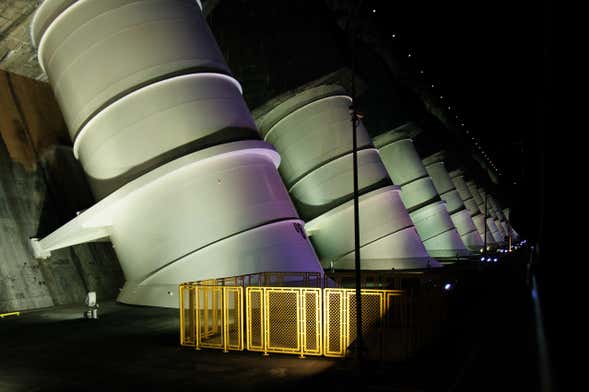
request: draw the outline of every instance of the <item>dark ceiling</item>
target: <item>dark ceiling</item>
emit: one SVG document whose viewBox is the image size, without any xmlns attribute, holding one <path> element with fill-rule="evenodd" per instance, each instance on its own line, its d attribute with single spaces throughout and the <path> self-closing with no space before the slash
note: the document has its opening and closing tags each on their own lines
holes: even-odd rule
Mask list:
<svg viewBox="0 0 589 392">
<path fill-rule="evenodd" d="M 524 0 L 516 2 L 504 0 L 490 2 L 456 1 L 302 0 L 293 1 L 235 0 L 218 2 L 208 17 L 208 21 L 232 70 L 244 87 L 244 95 L 251 110 L 278 95 L 344 67 L 350 67 L 355 56 L 357 75 L 367 87 L 356 99 L 365 116 L 363 121 L 373 136 L 409 120 L 417 122 L 426 132 L 415 140 L 422 156 L 443 148 L 454 152 L 461 164 L 470 168 L 477 177 L 489 179 L 470 156 L 477 152 L 498 173 L 499 185 L 482 180 L 504 203 L 513 206 L 514 219 L 528 223 L 530 216 L 532 231 L 538 227 L 543 203 L 543 131 L 548 107 L 546 103 L 549 65 L 549 8 L 547 3 Z M 356 50 L 352 52 L 346 27 L 356 29 Z"/>
<path fill-rule="evenodd" d="M 457 163 L 465 167 L 506 205 L 513 207 L 514 219 L 529 224 L 533 231 L 540 227 L 543 204 L 543 132 L 550 109 L 548 102 L 551 45 L 549 0 L 535 1 L 530 0 L 481 2 L 462 0 L 444 1 L 322 0 L 202 0 L 208 22 L 235 76 L 243 84 L 245 100 L 253 110 L 276 96 L 343 68 L 352 69 L 352 58 L 356 59 L 356 73 L 361 87 L 356 101 L 364 115 L 364 122 L 371 134 L 376 135 L 408 121 L 415 121 L 425 132 L 414 141 L 422 157 L 442 149 L 448 150 L 455 159 L 446 162 L 450 169 Z M 13 72 L 8 63 L 13 62 L 16 70 L 26 71 L 25 59 L 31 59 L 26 40 L 31 10 L 15 0 L 0 0 L 3 7 L 16 16 L 14 20 L 4 18 L 9 15 L 3 11 L 3 43 L 22 41 L 18 49 L 4 55 L 1 66 Z M 471 156 L 476 153 L 498 174 L 499 184 L 494 184 Z M 350 30 L 356 31 L 356 50 L 351 50 Z"/>
</svg>

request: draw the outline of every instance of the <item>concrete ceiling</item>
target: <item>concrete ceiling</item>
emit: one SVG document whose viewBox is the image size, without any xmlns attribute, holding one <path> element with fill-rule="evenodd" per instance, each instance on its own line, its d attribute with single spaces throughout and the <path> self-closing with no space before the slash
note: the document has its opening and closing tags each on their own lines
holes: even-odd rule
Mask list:
<svg viewBox="0 0 589 392">
<path fill-rule="evenodd" d="M 35 11 L 42 0 L 0 0 L 0 69 L 13 73 L 25 76 L 33 79 L 45 81 L 48 79 L 39 66 L 34 48 L 32 46 L 29 35 L 29 27 Z"/>
</svg>

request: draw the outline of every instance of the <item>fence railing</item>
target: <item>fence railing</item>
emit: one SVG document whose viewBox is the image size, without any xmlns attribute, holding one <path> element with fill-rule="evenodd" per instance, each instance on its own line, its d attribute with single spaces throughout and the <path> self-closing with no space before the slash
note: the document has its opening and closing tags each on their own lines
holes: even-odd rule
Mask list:
<svg viewBox="0 0 589 392">
<path fill-rule="evenodd" d="M 335 357 L 345 357 L 356 338 L 356 293 L 353 289 L 293 287 L 247 287 L 243 297 L 243 288 L 239 286 L 215 286 L 188 283 L 180 285 L 180 344 L 198 349 L 205 348 L 228 350 L 246 350 L 267 353 L 279 353 Z M 407 312 L 403 291 L 362 289 L 362 332 L 368 357 L 386 358 L 385 348 L 395 341 L 396 325 Z"/>
<path fill-rule="evenodd" d="M 232 286 L 202 286 L 195 284 L 181 284 L 180 289 L 180 344 L 184 346 L 191 346 L 197 349 L 206 348 L 221 349 L 226 352 L 230 350 L 243 350 L 244 346 L 243 325 L 243 288 Z"/>
</svg>

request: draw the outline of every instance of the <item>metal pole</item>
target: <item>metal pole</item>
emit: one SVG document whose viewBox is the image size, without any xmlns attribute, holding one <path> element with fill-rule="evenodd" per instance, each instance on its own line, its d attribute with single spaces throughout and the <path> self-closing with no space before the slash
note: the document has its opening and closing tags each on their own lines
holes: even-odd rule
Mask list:
<svg viewBox="0 0 589 392">
<path fill-rule="evenodd" d="M 485 192 L 485 199 L 484 210 L 485 208 L 484 215 L 484 248 L 483 255 L 486 255 L 487 251 L 487 192 Z"/>
<path fill-rule="evenodd" d="M 358 360 L 362 359 L 363 338 L 362 333 L 362 309 L 361 286 L 360 245 L 359 214 L 358 170 L 357 155 L 357 123 L 358 119 L 357 115 L 356 104 L 355 78 L 356 66 L 355 43 L 356 39 L 354 26 L 352 25 L 351 31 L 352 77 L 352 115 L 353 149 L 353 179 L 354 201 L 354 237 L 355 259 L 355 278 L 356 300 L 356 356 Z"/>
</svg>

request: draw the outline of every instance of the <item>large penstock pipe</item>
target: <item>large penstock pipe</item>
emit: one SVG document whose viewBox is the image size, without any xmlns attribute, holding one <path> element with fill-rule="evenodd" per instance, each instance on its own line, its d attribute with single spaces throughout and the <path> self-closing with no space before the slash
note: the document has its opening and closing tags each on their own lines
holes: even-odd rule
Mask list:
<svg viewBox="0 0 589 392">
<path fill-rule="evenodd" d="M 280 173 L 301 216 L 308 221 L 306 227 L 323 266 L 327 268 L 354 269 L 353 176 L 352 127 L 350 109 L 352 100 L 341 86 L 327 84 L 307 89 L 284 100 L 256 121 L 265 141 L 272 143 L 283 158 Z M 420 239 L 401 198 L 399 187 L 392 184 L 386 170 L 363 125 L 360 121 L 357 128 L 358 148 L 360 237 L 362 269 L 413 269 L 440 265 L 437 261 L 431 259 Z"/>
<path fill-rule="evenodd" d="M 476 203 L 478 208 L 481 213 L 482 221 L 480 229 L 487 234 L 486 242 L 487 246 L 491 248 L 496 248 L 499 244 L 496 235 L 492 235 L 494 230 L 496 233 L 496 227 L 490 223 L 495 220 L 489 216 L 485 207 L 485 200 L 480 193 L 479 188 L 473 180 L 465 181 L 468 189 Z M 477 225 L 477 220 L 473 219 L 474 220 Z M 487 204 L 488 206 L 488 199 Z"/>
<path fill-rule="evenodd" d="M 477 189 L 480 196 L 483 201 L 479 207 L 485 214 L 485 208 L 486 206 L 487 225 L 491 232 L 496 244 L 500 246 L 504 244 L 504 235 L 501 228 L 496 225 L 497 216 L 495 211 L 492 206 L 491 201 L 492 200 L 491 195 L 486 193 L 485 189 L 477 185 Z"/>
<path fill-rule="evenodd" d="M 463 170 L 459 169 L 450 172 L 449 175 L 455 187 L 467 210 L 469 211 L 474 224 L 484 243 L 485 231 L 487 234 L 487 245 L 495 242 L 489 230 L 485 230 L 485 217 L 481 212 L 476 201 L 467 184 L 466 183 Z M 479 197 L 478 192 L 476 197 Z"/>
<path fill-rule="evenodd" d="M 474 223 L 470 212 L 466 207 L 444 164 L 445 152 L 441 151 L 426 158 L 422 161 L 428 174 L 432 180 L 435 187 L 441 199 L 446 202 L 446 207 L 451 218 L 466 247 L 471 251 L 476 253 L 480 252 L 484 245 L 483 240 Z"/>
<path fill-rule="evenodd" d="M 450 258 L 471 254 L 466 248 L 453 222 L 447 209 L 447 203 L 441 199 L 414 146 L 411 137 L 416 130 L 416 124 L 408 123 L 384 133 L 374 138 L 374 144 L 379 149 L 380 155 L 389 174 L 394 183 L 400 185 L 402 193 L 401 197 L 429 254 L 438 258 Z"/>
<path fill-rule="evenodd" d="M 51 250 L 110 237 L 127 280 L 117 300 L 131 304 L 178 307 L 177 286 L 180 282 L 268 271 L 323 271 L 277 170 L 281 158 L 270 145 L 260 140 L 253 120 L 242 98 L 240 85 L 232 76 L 203 17 L 198 3 L 193 0 L 47 0 L 39 8 L 32 23 L 31 34 L 42 67 L 46 72 L 65 117 L 74 146 L 75 155 L 80 161 L 99 202 L 45 238 L 31 240 L 36 257 L 49 257 Z"/>
</svg>

